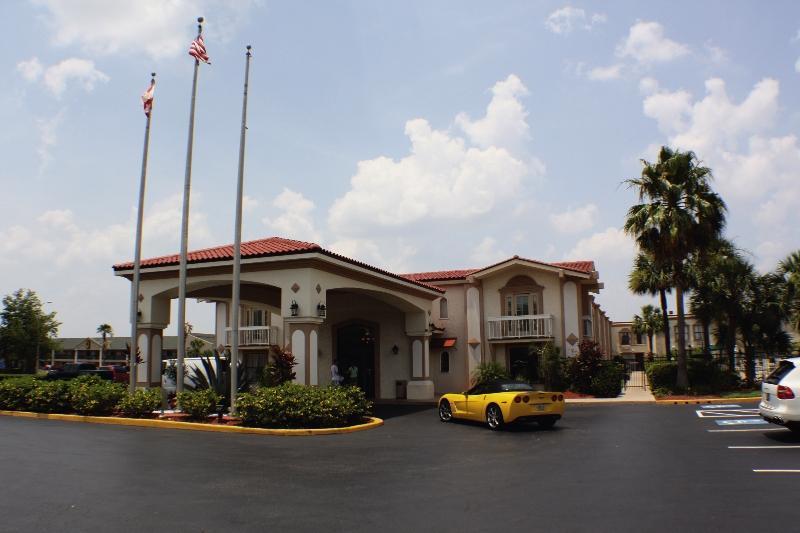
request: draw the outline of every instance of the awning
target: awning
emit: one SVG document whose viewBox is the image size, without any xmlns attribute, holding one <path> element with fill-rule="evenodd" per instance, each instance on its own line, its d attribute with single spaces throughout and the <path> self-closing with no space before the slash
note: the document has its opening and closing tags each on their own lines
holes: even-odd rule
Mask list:
<svg viewBox="0 0 800 533">
<path fill-rule="evenodd" d="M 433 338 L 430 342 L 430 348 L 451 348 L 455 346 L 457 338 Z"/>
</svg>

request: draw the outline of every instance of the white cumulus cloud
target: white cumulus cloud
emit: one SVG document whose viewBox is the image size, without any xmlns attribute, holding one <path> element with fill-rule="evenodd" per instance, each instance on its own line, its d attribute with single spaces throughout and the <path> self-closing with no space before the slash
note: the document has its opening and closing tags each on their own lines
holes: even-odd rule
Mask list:
<svg viewBox="0 0 800 533">
<path fill-rule="evenodd" d="M 32 82 L 42 81 L 46 89 L 56 98 L 60 98 L 70 84 L 77 84 L 88 92 L 92 92 L 98 83 L 106 83 L 110 79 L 107 75 L 96 68 L 93 61 L 80 58 L 69 58 L 52 65 L 45 67 L 36 56 L 29 60 L 18 63 L 17 69 L 25 80 Z"/>
<path fill-rule="evenodd" d="M 554 33 L 563 35 L 571 33 L 573 30 L 578 29 L 590 30 L 593 26 L 607 21 L 607 16 L 602 13 L 596 13 L 589 15 L 584 9 L 566 5 L 552 12 L 545 21 L 545 25 L 548 30 Z"/>
<path fill-rule="evenodd" d="M 316 204 L 299 193 L 285 187 L 280 194 L 273 200 L 272 204 L 280 213 L 273 218 L 267 217 L 261 221 L 278 236 L 286 238 L 318 243 L 322 240 L 320 233 L 314 228 L 313 213 Z"/>
<path fill-rule="evenodd" d="M 211 39 L 206 40 L 213 58 L 213 42 L 215 38 L 226 40 L 230 38 L 233 28 L 240 24 L 254 2 L 247 0 L 228 2 L 204 0 L 140 0 L 133 2 L 110 2 L 106 0 L 34 0 L 35 4 L 44 10 L 44 19 L 52 31 L 54 44 L 61 46 L 78 44 L 88 53 L 100 55 L 118 54 L 137 55 L 143 52 L 153 58 L 173 57 L 185 53 L 196 30 L 196 17 L 202 14 L 206 15 L 206 31 Z"/>
<path fill-rule="evenodd" d="M 623 65 L 619 63 L 603 67 L 595 67 L 589 70 L 587 74 L 587 78 L 594 81 L 607 81 L 620 78 L 622 74 Z"/>
<path fill-rule="evenodd" d="M 690 50 L 688 46 L 670 39 L 665 36 L 664 28 L 660 23 L 651 21 L 639 21 L 630 28 L 628 36 L 617 46 L 616 55 L 621 58 L 631 58 L 642 64 L 648 64 L 668 62 L 689 54 Z"/>
<path fill-rule="evenodd" d="M 428 219 L 466 219 L 491 212 L 503 201 L 513 197 L 520 187 L 525 176 L 542 171 L 542 163 L 525 153 L 524 142 L 529 139 L 529 129 L 526 119 L 527 113 L 519 98 L 528 91 L 515 75 L 494 85 L 492 99 L 483 118 L 473 120 L 461 113 L 456 119 L 456 125 L 466 133 L 466 139 L 449 131 L 435 130 L 426 119 L 413 119 L 406 122 L 405 131 L 411 145 L 409 154 L 398 160 L 384 156 L 358 162 L 356 174 L 352 177 L 349 191 L 335 201 L 329 212 L 329 226 L 339 238 L 373 234 L 381 228 L 397 228 Z"/>
<path fill-rule="evenodd" d="M 593 202 L 586 205 L 573 209 L 568 208 L 567 211 L 550 215 L 549 218 L 551 224 L 558 232 L 570 234 L 579 233 L 589 230 L 596 224 L 599 214 L 599 208 Z"/>
</svg>

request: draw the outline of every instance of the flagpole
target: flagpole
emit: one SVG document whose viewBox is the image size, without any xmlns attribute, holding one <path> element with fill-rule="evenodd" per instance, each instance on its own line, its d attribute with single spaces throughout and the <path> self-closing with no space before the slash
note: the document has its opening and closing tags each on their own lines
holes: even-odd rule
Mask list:
<svg viewBox="0 0 800 533">
<path fill-rule="evenodd" d="M 138 327 L 138 301 L 140 286 L 140 271 L 144 204 L 146 186 L 146 178 L 153 99 L 150 103 L 150 110 L 146 115 L 146 123 L 139 190 L 138 210 L 135 241 L 134 268 L 131 292 L 130 314 L 131 332 L 129 362 L 129 389 L 132 394 L 135 390 L 137 377 Z M 154 84 L 156 73 L 151 73 L 151 88 Z"/>
<path fill-rule="evenodd" d="M 232 333 L 230 370 L 230 411 L 232 415 L 235 411 L 235 403 L 238 386 L 239 336 L 240 277 L 241 271 L 241 239 L 243 192 L 245 147 L 247 124 L 247 108 L 250 61 L 252 56 L 251 45 L 246 45 L 246 59 L 240 140 L 238 168 L 237 193 L 236 200 L 233 276 L 232 299 Z"/>
<path fill-rule="evenodd" d="M 179 278 L 179 295 L 177 324 L 178 334 L 176 371 L 176 389 L 177 393 L 183 392 L 184 384 L 184 362 L 186 345 L 185 317 L 187 273 L 188 234 L 191 179 L 191 173 L 195 111 L 199 65 L 199 59 L 195 58 L 191 101 L 184 188 L 181 233 L 181 244 Z M 197 19 L 198 25 L 198 38 L 202 35 L 203 16 Z"/>
</svg>

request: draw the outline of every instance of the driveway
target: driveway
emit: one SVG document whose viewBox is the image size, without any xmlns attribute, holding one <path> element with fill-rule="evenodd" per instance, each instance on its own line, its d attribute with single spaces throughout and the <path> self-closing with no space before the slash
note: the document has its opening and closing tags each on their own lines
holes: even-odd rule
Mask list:
<svg viewBox="0 0 800 533">
<path fill-rule="evenodd" d="M 472 423 L 440 424 L 432 407 L 381 406 L 376 414 L 385 417 L 385 426 L 371 431 L 319 437 L 273 437 L 136 428 L 0 417 L 1 531 L 456 531 L 546 530 L 559 531 L 727 531 L 782 529 L 800 519 L 796 498 L 800 475 L 763 476 L 753 472 L 754 450 L 730 449 L 731 443 L 800 444 L 789 432 L 711 432 L 713 421 L 698 416 L 696 406 L 629 405 L 569 405 L 565 418 L 552 430 L 539 430 L 535 425 L 494 433 Z M 779 450 L 781 465 L 800 469 L 800 449 Z"/>
</svg>

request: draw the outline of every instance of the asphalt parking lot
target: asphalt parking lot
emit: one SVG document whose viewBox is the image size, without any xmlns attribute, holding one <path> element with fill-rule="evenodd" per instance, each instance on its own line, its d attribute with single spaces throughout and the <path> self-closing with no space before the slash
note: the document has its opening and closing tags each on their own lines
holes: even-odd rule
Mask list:
<svg viewBox="0 0 800 533">
<path fill-rule="evenodd" d="M 462 531 L 539 530 L 564 531 L 702 531 L 791 530 L 800 520 L 797 501 L 800 473 L 755 471 L 800 469 L 800 438 L 775 426 L 718 421 L 757 419 L 750 411 L 706 416 L 701 406 L 626 405 L 569 405 L 564 419 L 553 430 L 540 430 L 534 425 L 494 433 L 472 423 L 440 423 L 433 408 L 381 407 L 376 412 L 386 420 L 384 427 L 360 433 L 312 437 L 273 437 L 136 428 L 0 417 L 0 531 Z"/>
</svg>

